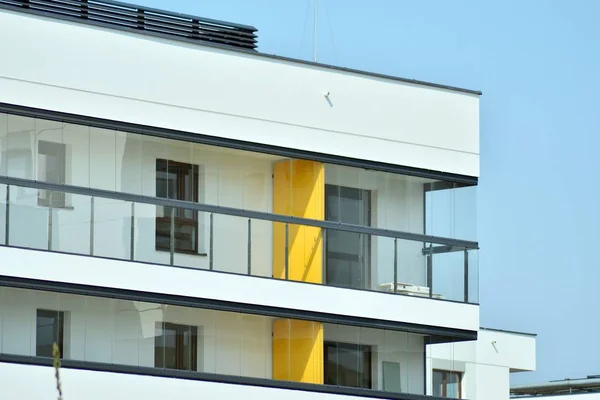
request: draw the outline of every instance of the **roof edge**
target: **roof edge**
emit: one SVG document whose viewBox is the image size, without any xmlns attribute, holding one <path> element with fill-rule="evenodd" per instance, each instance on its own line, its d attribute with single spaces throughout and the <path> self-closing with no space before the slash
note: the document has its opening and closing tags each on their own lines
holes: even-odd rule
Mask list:
<svg viewBox="0 0 600 400">
<path fill-rule="evenodd" d="M 5 10 L 14 12 L 40 16 L 51 19 L 66 21 L 109 29 L 119 31 L 137 34 L 144 36 L 156 37 L 174 41 L 183 42 L 206 47 L 218 49 L 288 62 L 333 70 L 395 81 L 463 93 L 481 96 L 482 91 L 463 88 L 420 80 L 400 77 L 386 74 L 327 64 L 272 54 L 262 53 L 258 51 L 234 47 L 217 43 L 203 42 L 182 37 L 169 36 L 160 33 L 136 29 L 85 19 L 74 18 L 69 16 L 53 15 L 41 11 L 25 9 L 17 9 L 13 6 L 3 5 L 0 4 L 0 10 Z M 143 7 L 144 9 L 155 12 L 162 12 L 181 17 L 192 18 L 211 23 L 224 23 L 244 29 L 252 29 L 257 31 L 256 27 L 251 26 L 215 20 L 178 13 L 170 11 Z M 108 0 L 104 0 L 104 2 L 122 6 L 135 7 L 142 7 L 136 5 Z"/>
<path fill-rule="evenodd" d="M 497 332 L 504 333 L 516 334 L 520 335 L 533 337 L 537 337 L 537 334 L 535 333 L 524 332 L 518 331 L 508 330 L 483 327 L 478 328 L 481 330 Z"/>
</svg>

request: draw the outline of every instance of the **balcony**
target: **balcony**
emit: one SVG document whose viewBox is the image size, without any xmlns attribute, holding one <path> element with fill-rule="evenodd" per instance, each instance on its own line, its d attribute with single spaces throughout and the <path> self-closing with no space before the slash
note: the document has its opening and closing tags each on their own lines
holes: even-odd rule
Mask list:
<svg viewBox="0 0 600 400">
<path fill-rule="evenodd" d="M 9 178 L 0 179 L 0 223 L 5 227 L 0 233 L 0 243 L 9 246 L 91 256 L 302 282 L 307 282 L 306 275 L 312 273 L 309 259 L 315 255 L 301 254 L 304 248 L 298 246 L 298 242 L 315 241 L 311 245 L 315 252 L 323 252 L 325 264 L 321 276 L 310 282 L 339 287 L 458 302 L 477 303 L 477 248 L 470 242 L 330 221 L 316 220 L 269 213 L 94 189 Z M 348 246 L 374 254 L 369 260 L 360 252 L 347 251 Z M 207 243 L 206 249 L 197 243 Z M 273 240 L 278 234 L 282 240 Z"/>
<path fill-rule="evenodd" d="M 237 312 L 231 312 L 188 305 L 149 301 L 144 297 L 135 298 L 116 291 L 107 296 L 87 295 L 75 288 L 59 292 L 12 286 L 0 286 L 0 362 L 45 365 L 51 364 L 52 342 L 60 345 L 63 367 L 85 370 L 183 378 L 190 380 L 211 381 L 277 388 L 391 399 L 415 399 L 429 391 L 426 366 L 431 364 L 427 351 L 432 341 L 431 336 L 393 330 Z M 7 364 L 0 364 L 3 371 L 10 372 Z M 64 386 L 73 388 L 74 381 Z"/>
<path fill-rule="evenodd" d="M 476 304 L 478 300 L 478 268 L 475 235 L 475 186 L 464 183 L 291 158 L 280 155 L 241 150 L 153 136 L 140 133 L 0 113 L 0 227 L 0 245 L 244 275 L 433 299 Z"/>
</svg>

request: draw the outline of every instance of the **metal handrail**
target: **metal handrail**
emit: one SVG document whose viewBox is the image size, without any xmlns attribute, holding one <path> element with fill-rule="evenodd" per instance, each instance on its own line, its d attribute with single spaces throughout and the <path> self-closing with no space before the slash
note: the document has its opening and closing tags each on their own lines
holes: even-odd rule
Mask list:
<svg viewBox="0 0 600 400">
<path fill-rule="evenodd" d="M 478 243 L 471 241 L 406 232 L 338 222 L 312 219 L 258 211 L 241 209 L 172 199 L 153 197 L 142 195 L 69 185 L 56 184 L 19 178 L 0 176 L 0 184 L 61 192 L 72 194 L 104 198 L 163 206 L 181 208 L 203 212 L 270 221 L 295 225 L 303 225 L 335 230 L 401 239 L 467 249 L 479 249 Z"/>
</svg>

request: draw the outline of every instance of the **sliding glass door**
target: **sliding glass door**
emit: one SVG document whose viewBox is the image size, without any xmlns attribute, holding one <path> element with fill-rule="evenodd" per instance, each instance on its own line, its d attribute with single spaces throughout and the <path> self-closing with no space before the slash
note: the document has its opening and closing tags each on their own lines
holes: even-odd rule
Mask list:
<svg viewBox="0 0 600 400">
<path fill-rule="evenodd" d="M 326 266 L 326 284 L 329 285 L 361 289 L 370 288 L 370 235 L 359 233 L 339 231 L 329 229 L 327 233 L 325 254 Z M 370 226 L 371 214 L 371 193 L 367 190 L 331 185 L 326 185 L 326 220 L 365 226 Z"/>
</svg>

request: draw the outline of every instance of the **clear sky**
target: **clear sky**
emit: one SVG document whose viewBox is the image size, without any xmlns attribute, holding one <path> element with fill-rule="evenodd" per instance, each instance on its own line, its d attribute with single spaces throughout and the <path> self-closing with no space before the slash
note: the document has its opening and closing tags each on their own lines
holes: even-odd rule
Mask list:
<svg viewBox="0 0 600 400">
<path fill-rule="evenodd" d="M 478 198 L 478 233 L 480 245 L 480 293 L 482 326 L 538 333 L 537 372 L 513 375 L 513 383 L 524 383 L 600 374 L 600 248 L 600 167 L 600 0 L 418 0 L 320 0 L 318 54 L 319 62 L 481 90 L 481 174 Z M 129 0 L 138 4 L 252 25 L 258 27 L 260 52 L 311 60 L 313 49 L 313 0 Z"/>
</svg>

